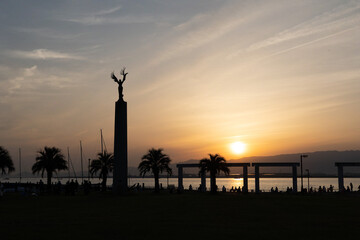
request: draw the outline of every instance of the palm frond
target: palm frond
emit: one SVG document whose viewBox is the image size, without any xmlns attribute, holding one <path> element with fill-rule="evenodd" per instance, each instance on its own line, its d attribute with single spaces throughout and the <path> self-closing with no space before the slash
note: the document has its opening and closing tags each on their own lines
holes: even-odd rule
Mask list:
<svg viewBox="0 0 360 240">
<path fill-rule="evenodd" d="M 12 159 L 8 151 L 9 150 L 7 150 L 1 146 L 0 147 L 0 166 L 1 172 L 2 174 L 6 174 L 6 170 L 7 168 L 7 173 L 13 172 L 15 170 Z"/>
<path fill-rule="evenodd" d="M 35 159 L 37 161 L 32 165 L 32 170 L 33 174 L 42 172 L 41 173 L 42 177 L 44 173 L 44 171 L 50 172 L 54 172 L 62 170 L 67 170 L 68 168 L 67 163 L 63 154 L 62 154 L 60 149 L 55 147 L 49 147 L 45 146 L 43 150 L 39 150 L 37 155 Z"/>
<path fill-rule="evenodd" d="M 164 171 L 171 175 L 172 174 L 172 170 L 169 166 L 171 160 L 168 155 L 167 155 L 162 152 L 164 150 L 161 148 L 158 149 L 152 148 L 148 150 L 148 152 L 141 158 L 142 160 L 138 167 L 139 173 L 140 171 L 140 176 L 144 177 L 147 174 L 145 173 L 152 172 L 153 174 L 157 173 L 156 174 L 164 172 Z"/>
<path fill-rule="evenodd" d="M 108 153 L 105 151 L 104 153 L 100 152 L 97 154 L 98 158 L 91 161 L 90 168 L 91 177 L 92 176 L 96 175 L 94 174 L 99 174 L 99 178 L 107 177 L 108 173 L 113 171 L 114 165 L 114 158 L 113 154 L 109 153 Z"/>
<path fill-rule="evenodd" d="M 230 171 L 226 164 L 226 159 L 218 154 L 211 155 L 213 154 L 209 154 L 209 158 L 205 158 L 200 160 L 199 165 L 200 163 L 200 167 L 199 174 L 200 174 L 203 172 L 213 172 L 219 174 L 220 172 L 224 172 L 227 175 L 229 175 Z"/>
</svg>

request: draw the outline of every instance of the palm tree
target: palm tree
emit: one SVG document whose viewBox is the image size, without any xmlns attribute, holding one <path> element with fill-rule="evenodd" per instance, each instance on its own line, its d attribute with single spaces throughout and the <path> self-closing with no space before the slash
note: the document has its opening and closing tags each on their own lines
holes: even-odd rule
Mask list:
<svg viewBox="0 0 360 240">
<path fill-rule="evenodd" d="M 172 173 L 172 169 L 168 166 L 171 161 L 171 160 L 168 155 L 162 153 L 163 149 L 162 148 L 156 149 L 153 148 L 148 150 L 148 153 L 143 156 L 141 161 L 138 167 L 141 176 L 144 177 L 147 172 L 152 172 L 154 176 L 155 184 L 155 192 L 159 192 L 159 174 L 165 171 L 169 174 L 171 175 Z"/>
<path fill-rule="evenodd" d="M 39 150 L 37 153 L 36 160 L 35 164 L 32 166 L 32 170 L 33 174 L 42 172 L 41 173 L 42 178 L 44 175 L 45 170 L 47 174 L 47 186 L 50 191 L 51 187 L 51 179 L 53 175 L 53 173 L 57 173 L 57 171 L 66 170 L 68 169 L 67 163 L 60 149 L 55 147 L 49 147 L 45 146 L 43 150 Z"/>
<path fill-rule="evenodd" d="M 6 170 L 7 168 L 7 173 L 13 172 L 15 169 L 13 163 L 13 162 L 9 153 L 6 149 L 1 146 L 0 147 L 0 163 L 1 175 L 6 174 Z"/>
<path fill-rule="evenodd" d="M 223 172 L 227 175 L 229 175 L 230 171 L 228 167 L 226 166 L 226 162 L 225 158 L 217 154 L 214 155 L 210 154 L 209 155 L 210 158 L 205 158 L 201 160 L 200 161 L 200 173 L 207 171 L 205 172 L 210 172 L 210 176 L 211 190 L 212 193 L 215 193 L 217 189 L 216 188 L 216 174 L 218 174 L 222 171 Z"/>
<path fill-rule="evenodd" d="M 113 171 L 114 165 L 114 155 L 105 151 L 103 153 L 101 152 L 97 154 L 98 158 L 91 161 L 90 168 L 90 172 L 92 176 L 98 172 L 99 172 L 99 178 L 102 179 L 102 191 L 106 191 L 106 185 L 108 174 Z"/>
</svg>

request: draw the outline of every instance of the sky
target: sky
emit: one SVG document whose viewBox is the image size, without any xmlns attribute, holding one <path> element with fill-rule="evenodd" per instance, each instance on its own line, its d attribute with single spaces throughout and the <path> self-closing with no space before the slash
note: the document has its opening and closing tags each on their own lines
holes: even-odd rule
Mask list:
<svg viewBox="0 0 360 240">
<path fill-rule="evenodd" d="M 205 158 L 208 153 L 218 153 L 229 160 L 244 157 L 328 150 L 359 150 L 360 132 L 360 1 L 334 0 L 273 1 L 217 0 L 187 0 L 75 1 L 3 0 L 0 5 L 0 145 L 9 150 L 16 167 L 18 163 L 18 148 L 22 151 L 23 171 L 29 171 L 35 160 L 36 152 L 45 146 L 57 146 L 66 155 L 69 146 L 71 159 L 79 170 L 79 143 L 81 139 L 85 158 L 93 159 L 100 150 L 100 129 L 102 129 L 107 150 L 113 152 L 114 108 L 118 97 L 117 86 L 109 76 L 113 70 L 117 76 L 124 65 L 129 73 L 124 84 L 124 98 L 128 105 L 128 130 L 129 166 L 137 166 L 148 148 L 163 148 L 174 162 Z M 231 151 L 230 144 L 237 141 L 246 143 L 246 151 L 239 155 Z"/>
</svg>

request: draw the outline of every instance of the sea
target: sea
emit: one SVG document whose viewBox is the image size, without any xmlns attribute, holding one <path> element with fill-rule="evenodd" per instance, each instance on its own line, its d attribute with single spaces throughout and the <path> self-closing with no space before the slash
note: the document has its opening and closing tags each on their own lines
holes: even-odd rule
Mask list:
<svg viewBox="0 0 360 240">
<path fill-rule="evenodd" d="M 287 187 L 292 187 L 292 178 L 260 178 L 260 190 L 264 192 L 269 192 L 273 188 L 277 187 L 279 191 L 286 191 Z M 338 191 L 338 178 L 308 178 L 306 177 L 302 179 L 304 188 L 317 188 L 325 186 L 327 189 L 332 185 L 335 191 Z M 223 186 L 229 191 L 232 187 L 237 188 L 243 186 L 243 178 L 216 178 L 217 187 L 221 190 Z M 129 186 L 137 185 L 138 184 L 147 188 L 154 188 L 154 178 L 128 178 Z M 183 178 L 183 187 L 188 190 L 191 184 L 192 189 L 197 189 L 201 182 L 201 178 Z M 164 189 L 170 185 L 171 186 L 177 187 L 178 183 L 178 178 L 160 178 L 160 183 Z M 360 184 L 360 178 L 344 178 L 344 184 L 345 188 L 352 183 L 354 191 L 357 191 Z M 55 177 L 52 179 L 54 184 L 59 181 L 63 184 L 70 180 L 76 180 L 80 183 L 84 180 L 88 180 L 88 178 L 59 178 Z M 41 180 L 46 184 L 46 178 L 41 178 L 36 177 L 32 178 L 22 178 L 20 183 L 37 183 Z M 20 178 L 0 178 L 0 182 L 9 182 L 11 183 L 20 182 Z M 248 181 L 249 191 L 255 190 L 255 178 L 249 178 Z M 99 184 L 102 180 L 98 178 L 90 178 L 91 184 Z M 110 176 L 107 181 L 108 186 L 112 185 L 113 180 Z M 208 177 L 206 184 L 208 191 L 210 187 L 210 180 Z M 301 181 L 299 177 L 297 183 L 299 190 L 301 187 Z"/>
</svg>

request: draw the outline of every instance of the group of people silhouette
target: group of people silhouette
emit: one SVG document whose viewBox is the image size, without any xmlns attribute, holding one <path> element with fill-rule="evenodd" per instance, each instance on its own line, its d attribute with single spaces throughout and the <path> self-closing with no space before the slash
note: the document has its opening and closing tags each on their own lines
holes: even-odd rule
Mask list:
<svg viewBox="0 0 360 240">
<path fill-rule="evenodd" d="M 91 189 L 99 190 L 101 186 L 92 185 L 90 181 L 84 180 L 82 184 L 79 184 L 77 180 L 68 180 L 64 185 L 59 181 L 48 186 L 41 180 L 36 183 L 25 182 L 27 183 L 17 183 L 19 182 L 13 183 L 8 182 L 0 183 L 0 196 L 3 196 L 5 192 L 18 192 L 24 195 L 28 195 L 37 196 L 47 193 L 51 193 L 57 195 L 63 194 L 68 195 L 74 195 L 82 190 L 85 195 L 89 194 Z"/>
<path fill-rule="evenodd" d="M 320 193 L 325 192 L 330 193 L 334 192 L 334 187 L 335 186 L 331 185 L 327 188 L 324 186 L 320 186 L 317 188 L 310 187 L 308 191 L 306 188 L 303 188 L 302 191 L 304 193 L 316 193 L 316 192 Z M 240 187 L 242 186 L 232 186 L 229 192 L 236 192 L 238 193 L 245 192 L 245 188 L 244 186 Z M 345 188 L 341 191 L 339 192 L 353 192 L 353 187 L 354 187 L 352 183 L 350 183 L 350 185 Z M 284 191 L 280 191 L 276 185 L 275 187 L 271 187 L 270 192 L 273 193 L 277 193 L 282 192 Z M 288 193 L 289 193 L 293 192 L 293 188 L 291 187 L 287 187 L 285 192 Z M 223 184 L 221 191 L 222 192 L 227 192 L 227 190 L 225 186 Z M 189 191 L 193 191 L 193 188 L 191 184 L 190 184 L 188 189 Z M 201 184 L 200 184 L 198 189 L 196 190 L 200 191 L 201 189 Z M 360 186 L 359 184 L 358 191 L 359 193 L 360 191 Z"/>
<path fill-rule="evenodd" d="M 228 191 L 231 192 L 236 192 L 238 193 L 247 191 L 245 189 L 245 186 L 241 187 L 240 186 L 236 187 L 232 186 L 232 188 Z M 225 190 L 225 191 L 222 192 L 226 192 L 226 190 L 226 189 L 223 185 L 223 190 Z"/>
<path fill-rule="evenodd" d="M 37 196 L 46 193 L 50 192 L 57 195 L 63 194 L 68 195 L 74 195 L 82 191 L 85 195 L 89 194 L 91 190 L 98 191 L 101 189 L 99 184 L 92 184 L 89 180 L 84 180 L 82 184 L 79 184 L 77 180 L 67 180 L 66 184 L 63 184 L 59 181 L 56 183 L 51 184 L 50 188 L 41 180 L 36 183 L 11 183 L 7 182 L 3 183 L 0 182 L 0 197 L 2 197 L 5 192 L 19 192 L 25 195 L 30 194 Z M 317 187 L 303 188 L 302 191 L 304 193 L 332 193 L 336 191 L 333 185 L 328 186 L 330 187 L 322 186 Z M 246 191 L 244 186 L 232 186 L 229 192 L 232 193 L 240 193 Z M 140 185 L 138 182 L 137 184 L 130 188 L 136 191 L 142 191 L 146 190 L 144 184 Z M 347 187 L 338 192 L 354 192 L 354 186 L 351 182 Z M 277 186 L 271 187 L 270 192 L 273 193 L 280 193 L 284 191 L 279 190 Z M 288 193 L 293 192 L 293 188 L 288 186 L 284 192 Z M 175 188 L 174 184 L 167 188 L 173 192 Z M 221 192 L 227 192 L 226 186 L 222 186 Z M 193 191 L 193 187 L 190 183 L 188 190 Z M 201 183 L 196 190 L 200 191 L 202 190 Z M 360 192 L 360 184 L 357 189 L 357 191 Z M 161 190 L 163 187 L 161 183 Z"/>
</svg>

